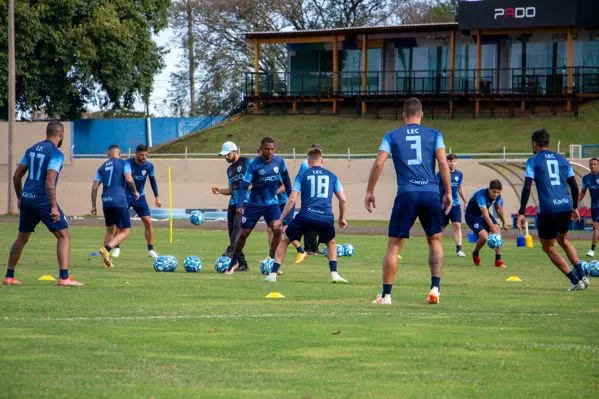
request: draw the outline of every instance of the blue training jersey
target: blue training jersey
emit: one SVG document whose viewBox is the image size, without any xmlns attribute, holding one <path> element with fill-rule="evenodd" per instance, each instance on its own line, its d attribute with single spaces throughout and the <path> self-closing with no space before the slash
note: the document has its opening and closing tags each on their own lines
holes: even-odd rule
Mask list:
<svg viewBox="0 0 599 399">
<path fill-rule="evenodd" d="M 572 200 L 568 190 L 567 179 L 574 176 L 573 168 L 565 158 L 558 154 L 548 150 L 543 150 L 527 160 L 526 165 L 525 177 L 534 180 L 536 186 L 539 206 L 538 213 L 550 214 L 554 213 L 567 212 L 572 210 Z"/>
<path fill-rule="evenodd" d="M 28 174 L 22 191 L 20 200 L 22 204 L 37 205 L 47 205 L 50 203 L 45 186 L 46 179 L 48 170 L 56 170 L 59 174 L 64 163 L 64 156 L 54 143 L 48 140 L 44 140 L 35 144 L 31 147 L 27 149 L 19 164 L 28 167 Z"/>
<path fill-rule="evenodd" d="M 248 167 L 251 161 L 245 157 L 240 157 L 236 163 L 230 165 L 227 169 L 227 174 L 229 186 L 231 189 L 231 194 L 229 202 L 229 205 L 236 205 L 238 197 L 240 187 L 246 173 Z M 244 200 L 246 203 L 249 198 L 249 191 L 247 191 Z"/>
<path fill-rule="evenodd" d="M 127 184 L 125 178 L 125 173 L 131 173 L 131 168 L 128 161 L 117 158 L 111 158 L 102 164 L 96 173 L 94 180 L 102 183 L 103 187 L 102 200 L 103 206 L 108 207 L 128 207 L 128 204 L 126 191 L 128 191 Z"/>
<path fill-rule="evenodd" d="M 130 167 L 132 176 L 135 183 L 135 185 L 140 197 L 145 195 L 145 186 L 147 178 L 149 177 L 152 179 L 155 177 L 153 164 L 149 161 L 144 161 L 141 165 L 136 162 L 134 157 L 130 157 L 127 161 Z M 126 190 L 126 194 L 129 201 L 134 199 L 133 195 L 130 190 Z M 159 196 L 157 190 L 153 192 L 155 196 Z"/>
<path fill-rule="evenodd" d="M 277 193 L 283 173 L 287 172 L 286 164 L 282 158 L 274 156 L 269 162 L 265 162 L 262 157 L 258 157 L 251 162 L 246 171 L 243 181 L 252 185 L 248 202 L 250 204 L 260 206 L 274 205 L 278 204 L 278 200 Z M 238 197 L 237 204 L 240 208 L 241 204 Z"/>
<path fill-rule="evenodd" d="M 457 169 L 450 173 L 450 177 L 452 196 L 452 206 L 459 206 L 460 204 L 459 192 L 459 188 L 462 184 L 463 176 L 462 172 Z M 440 176 L 439 171 L 436 176 L 439 184 L 439 189 L 442 199 L 444 195 L 444 188 Z"/>
<path fill-rule="evenodd" d="M 489 188 L 482 188 L 474 193 L 468 202 L 466 209 L 465 215 L 469 217 L 482 217 L 481 208 L 485 208 L 489 209 L 493 206 L 498 206 L 503 205 L 503 200 L 501 194 L 497 199 L 493 200 L 489 197 Z"/>
<path fill-rule="evenodd" d="M 309 164 L 307 159 L 308 158 L 304 159 L 300 166 L 299 170 L 297 175 L 299 175 L 306 170 L 309 169 Z"/>
<path fill-rule="evenodd" d="M 397 177 L 398 193 L 411 192 L 438 192 L 438 183 L 435 173 L 436 149 L 445 148 L 443 138 L 440 132 L 434 129 L 415 124 L 409 124 L 386 133 L 378 150 L 388 152 L 392 157 Z"/>
<path fill-rule="evenodd" d="M 334 219 L 332 204 L 333 194 L 342 192 L 343 189 L 339 180 L 333 172 L 318 166 L 304 170 L 301 174 L 298 174 L 293 185 L 293 191 L 301 192 L 301 208 L 298 215 L 304 216 L 313 219 L 325 221 L 333 223 Z"/>
<path fill-rule="evenodd" d="M 582 179 L 582 188 L 587 189 L 590 195 L 591 199 L 591 209 L 599 209 L 599 173 L 595 175 L 591 174 L 585 175 Z"/>
</svg>

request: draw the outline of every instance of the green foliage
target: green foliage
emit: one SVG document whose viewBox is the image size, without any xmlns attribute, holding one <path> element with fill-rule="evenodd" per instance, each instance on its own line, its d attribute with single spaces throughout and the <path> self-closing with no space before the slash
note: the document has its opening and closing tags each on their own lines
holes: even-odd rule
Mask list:
<svg viewBox="0 0 599 399">
<path fill-rule="evenodd" d="M 17 105 L 20 111 L 42 111 L 51 117 L 66 118 L 77 118 L 86 108 L 86 104 L 93 103 L 102 107 L 127 108 L 132 107 L 136 96 L 149 97 L 153 82 L 153 76 L 163 67 L 162 58 L 164 51 L 153 42 L 152 35 L 166 27 L 170 0 L 145 0 L 141 1 L 119 0 L 106 1 L 98 0 L 42 0 L 34 1 L 16 0 L 15 18 L 16 26 Z M 0 29 L 0 114 L 7 114 L 7 29 Z M 5 1 L 0 6 L 0 26 L 7 27 L 7 7 Z"/>
</svg>

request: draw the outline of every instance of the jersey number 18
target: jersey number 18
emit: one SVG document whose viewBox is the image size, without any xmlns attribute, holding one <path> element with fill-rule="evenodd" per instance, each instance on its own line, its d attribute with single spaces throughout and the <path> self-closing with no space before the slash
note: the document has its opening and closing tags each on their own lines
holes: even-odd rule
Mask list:
<svg viewBox="0 0 599 399">
<path fill-rule="evenodd" d="M 325 175 L 320 175 L 318 176 L 312 175 L 306 177 L 309 180 L 311 188 L 311 197 L 328 198 L 329 186 L 329 176 Z"/>
</svg>

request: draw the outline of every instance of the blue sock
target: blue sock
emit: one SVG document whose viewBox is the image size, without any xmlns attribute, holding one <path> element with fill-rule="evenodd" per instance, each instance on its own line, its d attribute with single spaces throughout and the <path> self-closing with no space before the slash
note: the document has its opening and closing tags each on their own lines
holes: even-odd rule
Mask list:
<svg viewBox="0 0 599 399">
<path fill-rule="evenodd" d="M 153 244 L 149 244 L 147 245 L 148 251 L 154 250 L 154 246 Z"/>
<path fill-rule="evenodd" d="M 594 251 L 596 247 L 596 244 L 592 244 L 591 246 L 591 250 L 593 250 Z"/>
<path fill-rule="evenodd" d="M 67 269 L 60 269 L 59 272 L 59 278 L 62 279 L 68 279 L 69 275 L 69 270 Z"/>
<path fill-rule="evenodd" d="M 393 284 L 383 284 L 382 297 L 384 297 L 387 295 L 391 295 L 392 289 Z"/>
<path fill-rule="evenodd" d="M 439 290 L 440 292 L 440 277 L 435 276 L 431 276 L 431 290 L 433 287 L 437 287 Z"/>
<path fill-rule="evenodd" d="M 231 259 L 230 266 L 234 265 L 238 263 L 238 255 L 234 254 L 233 253 L 233 257 Z"/>
<path fill-rule="evenodd" d="M 14 269 L 7 269 L 5 277 L 10 278 L 14 278 Z"/>
<path fill-rule="evenodd" d="M 584 268 L 583 270 L 582 265 L 580 261 L 578 264 L 574 265 L 574 268 L 576 272 L 578 278 L 581 279 L 584 277 L 585 277 Z"/>
<path fill-rule="evenodd" d="M 330 272 L 336 272 L 337 270 L 337 262 L 336 260 L 334 261 L 329 261 L 329 264 Z"/>
<path fill-rule="evenodd" d="M 500 254 L 496 254 L 495 256 L 495 260 L 497 261 L 502 259 L 502 255 Z"/>
<path fill-rule="evenodd" d="M 456 253 L 461 251 L 462 249 L 462 245 L 456 245 Z"/>
<path fill-rule="evenodd" d="M 278 272 L 281 265 L 279 264 L 281 263 L 274 262 L 273 265 L 271 272 L 272 273 L 276 273 Z"/>
<path fill-rule="evenodd" d="M 579 283 L 579 279 L 578 278 L 573 271 L 571 271 L 565 275 L 568 277 L 573 285 L 575 285 Z"/>
<path fill-rule="evenodd" d="M 103 247 L 109 252 L 112 250 L 112 247 L 108 244 Z"/>
<path fill-rule="evenodd" d="M 304 250 L 301 245 L 295 249 L 298 251 L 296 252 L 300 253 L 304 253 Z"/>
<path fill-rule="evenodd" d="M 117 245 L 113 248 L 120 248 L 120 243 L 119 245 Z"/>
<path fill-rule="evenodd" d="M 479 252 L 477 251 L 473 251 L 472 254 L 474 256 L 479 256 Z"/>
</svg>

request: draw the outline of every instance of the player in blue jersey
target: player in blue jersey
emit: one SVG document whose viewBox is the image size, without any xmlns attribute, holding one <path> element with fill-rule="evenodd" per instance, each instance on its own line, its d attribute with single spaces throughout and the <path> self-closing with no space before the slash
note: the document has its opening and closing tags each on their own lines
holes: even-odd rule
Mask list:
<svg viewBox="0 0 599 399">
<path fill-rule="evenodd" d="M 522 191 L 518 222 L 519 228 L 523 228 L 526 220 L 525 210 L 530 194 L 533 181 L 535 182 L 539 206 L 536 224 L 538 234 L 543 250 L 555 266 L 569 279 L 572 284 L 570 291 L 577 291 L 584 290 L 589 284 L 589 280 L 585 275 L 575 247 L 568 239 L 569 220 L 579 220 L 580 216 L 577 208 L 579 196 L 578 187 L 572 167 L 566 159 L 557 153 L 548 150 L 551 135 L 544 129 L 535 131 L 532 135 L 532 148 L 535 155 L 526 161 L 525 181 Z M 571 270 L 567 262 L 559 253 L 555 247 L 555 240 L 562 247 L 575 270 Z"/>
<path fill-rule="evenodd" d="M 586 194 L 587 190 L 589 192 L 591 200 L 591 213 L 593 225 L 593 233 L 591 247 L 587 254 L 590 257 L 594 257 L 597 242 L 599 238 L 599 158 L 592 158 L 589 162 L 589 166 L 591 173 L 586 175 L 582 179 L 582 189 L 579 196 L 580 200 L 582 200 Z"/>
<path fill-rule="evenodd" d="M 234 142 L 228 141 L 223 144 L 219 156 L 224 156 L 226 161 L 230 165 L 227 169 L 228 187 L 224 188 L 220 188 L 216 186 L 212 186 L 212 193 L 230 196 L 227 214 L 229 244 L 223 256 L 232 257 L 235 243 L 241 232 L 241 227 L 242 215 L 237 213 L 237 203 L 240 187 L 250 162 L 248 158 L 240 156 L 238 148 Z M 237 272 L 250 270 L 242 250 L 238 256 L 239 266 L 235 271 Z M 247 191 L 244 200 L 245 203 L 249 198 L 249 191 Z"/>
<path fill-rule="evenodd" d="M 334 217 L 332 209 L 333 195 L 337 196 L 339 203 L 339 225 L 342 229 L 348 225 L 345 219 L 346 205 L 346 198 L 339 180 L 335 174 L 322 167 L 323 158 L 321 148 L 311 148 L 308 154 L 309 168 L 296 176 L 291 193 L 279 220 L 273 223 L 273 229 L 281 229 L 285 218 L 293 209 L 301 192 L 301 210 L 288 226 L 282 239 L 276 250 L 272 272 L 262 281 L 271 282 L 277 282 L 277 273 L 285 256 L 289 243 L 300 238 L 307 231 L 313 230 L 317 231 L 321 241 L 327 245 L 329 265 L 332 282 L 337 283 L 345 283 L 349 282 L 337 273 L 337 255 L 335 237 Z"/>
<path fill-rule="evenodd" d="M 460 202 L 460 197 L 467 204 L 462 185 L 463 176 L 462 172 L 456 169 L 457 157 L 454 153 L 447 155 L 447 160 L 450 172 L 450 177 L 453 201 L 450 213 L 444 216 L 444 228 L 451 222 L 454 230 L 454 239 L 456 247 L 456 255 L 459 257 L 465 257 L 465 254 L 462 250 L 462 231 L 461 227 L 462 217 L 462 210 Z M 440 176 L 438 172 L 437 177 L 440 183 L 439 187 L 442 198 L 444 195 L 443 187 L 440 181 Z"/>
<path fill-rule="evenodd" d="M 298 238 L 298 240 L 293 240 L 292 243 L 296 249 L 296 255 L 295 264 L 301 264 L 305 259 L 309 256 L 301 245 L 301 243 Z M 288 200 L 288 196 L 285 191 L 285 187 L 280 181 L 280 185 L 277 197 L 279 206 L 282 213 Z M 284 219 L 283 221 L 282 228 L 284 233 L 286 228 L 292 221 L 294 217 L 295 212 L 295 208 L 294 206 Z M 267 228 L 268 237 L 270 246 L 274 232 L 271 228 Z"/>
<path fill-rule="evenodd" d="M 488 234 L 501 234 L 501 230 L 495 218 L 490 211 L 492 206 L 502 222 L 503 231 L 508 231 L 508 226 L 504 216 L 503 207 L 503 200 L 501 196 L 502 185 L 499 180 L 491 180 L 488 188 L 480 189 L 474 193 L 468 202 L 465 213 L 465 219 L 467 224 L 478 238 L 472 255 L 473 263 L 477 266 L 481 266 L 481 261 L 479 252 L 485 245 L 488 239 Z M 507 267 L 501 257 L 501 248 L 495 248 L 495 266 L 501 268 Z"/>
<path fill-rule="evenodd" d="M 111 145 L 108 149 L 108 160 L 103 163 L 97 171 L 94 180 L 91 195 L 92 205 L 91 214 L 96 215 L 97 213 L 96 202 L 99 185 L 103 185 L 102 201 L 106 230 L 104 241 L 104 245 L 99 251 L 104 261 L 105 267 L 113 267 L 110 257 L 110 251 L 115 247 L 119 245 L 130 235 L 131 225 L 129 210 L 129 205 L 126 192 L 128 188 L 132 194 L 134 200 L 138 200 L 140 197 L 131 173 L 131 168 L 129 162 L 120 158 L 121 153 L 118 145 Z"/>
<path fill-rule="evenodd" d="M 450 211 L 452 200 L 449 169 L 447 162 L 443 137 L 439 131 L 420 125 L 423 115 L 421 102 L 415 98 L 410 98 L 403 104 L 403 117 L 405 125 L 387 133 L 383 139 L 370 173 L 364 204 L 369 213 L 376 207 L 374 191 L 377 182 L 383 170 L 384 162 L 391 156 L 396 171 L 398 188 L 389 224 L 387 249 L 383 262 L 383 287 L 382 292 L 373 303 L 390 305 L 393 281 L 397 272 L 398 256 L 403 246 L 405 239 L 409 238 L 411 228 L 418 217 L 426 234 L 429 248 L 429 264 L 431 275 L 431 288 L 425 302 L 432 304 L 438 304 L 440 294 L 440 279 L 443 260 L 443 251 L 441 239 L 441 233 L 443 226 L 443 205 L 446 213 Z M 435 159 L 439 165 L 441 179 L 445 192 L 442 205 L 435 170 Z"/>
<path fill-rule="evenodd" d="M 316 231 L 307 231 L 304 235 L 304 249 L 308 255 L 318 254 L 322 254 L 318 247 L 319 245 L 319 240 Z M 296 176 L 300 174 L 309 168 L 308 161 L 307 159 L 304 159 L 301 164 Z M 320 144 L 312 144 L 309 148 L 317 148 L 321 149 Z"/>
<path fill-rule="evenodd" d="M 57 239 L 57 258 L 59 266 L 59 286 L 79 286 L 84 285 L 69 276 L 70 235 L 66 218 L 57 201 L 56 189 L 58 178 L 64 162 L 64 156 L 59 149 L 63 141 L 64 133 L 64 127 L 62 123 L 53 121 L 48 124 L 46 130 L 46 140 L 37 143 L 27 149 L 16 169 L 13 176 L 14 187 L 20 212 L 18 235 L 10 250 L 8 261 L 7 271 L 3 279 L 3 285 L 18 285 L 22 284 L 15 278 L 14 272 L 23 250 L 36 227 L 41 221 Z M 23 187 L 22 180 L 26 174 L 28 175 Z"/>
<path fill-rule="evenodd" d="M 268 226 L 272 227 L 273 222 L 279 219 L 281 213 L 277 197 L 279 186 L 279 181 L 282 181 L 288 194 L 291 192 L 291 183 L 284 159 L 275 156 L 275 141 L 270 137 L 266 137 L 261 140 L 260 151 L 260 156 L 253 160 L 248 167 L 240 188 L 237 200 L 237 213 L 242 214 L 242 231 L 236 242 L 232 259 L 226 274 L 232 274 L 238 266 L 238 258 L 245 245 L 247 239 L 259 219 L 263 216 Z M 281 237 L 281 232 L 278 228 L 274 233 L 269 256 L 273 258 Z M 251 184 L 250 197 L 244 207 L 244 197 Z"/>
</svg>

